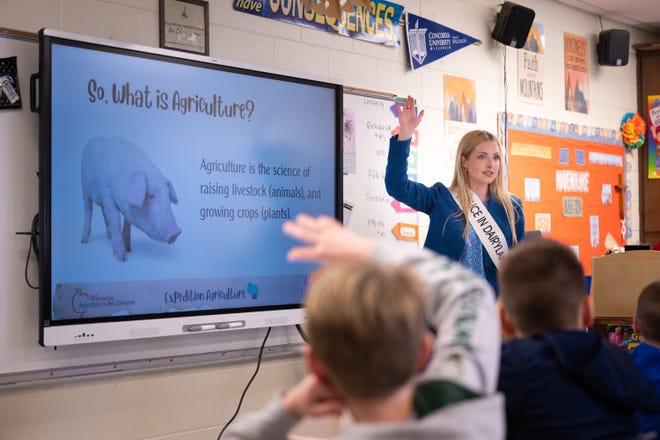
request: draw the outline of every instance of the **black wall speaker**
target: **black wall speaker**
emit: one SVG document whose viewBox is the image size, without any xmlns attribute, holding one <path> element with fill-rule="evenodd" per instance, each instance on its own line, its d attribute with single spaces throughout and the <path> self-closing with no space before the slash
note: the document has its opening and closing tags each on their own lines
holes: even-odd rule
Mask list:
<svg viewBox="0 0 660 440">
<path fill-rule="evenodd" d="M 598 61 L 598 65 L 617 66 L 624 66 L 628 63 L 629 47 L 629 42 L 630 36 L 628 30 L 614 29 L 604 31 L 600 32 L 597 45 Z"/>
<path fill-rule="evenodd" d="M 524 47 L 525 43 L 533 22 L 535 15 L 534 10 L 507 1 L 503 3 L 500 12 L 497 14 L 496 23 L 491 36 L 497 41 L 509 46 L 520 48 Z"/>
</svg>

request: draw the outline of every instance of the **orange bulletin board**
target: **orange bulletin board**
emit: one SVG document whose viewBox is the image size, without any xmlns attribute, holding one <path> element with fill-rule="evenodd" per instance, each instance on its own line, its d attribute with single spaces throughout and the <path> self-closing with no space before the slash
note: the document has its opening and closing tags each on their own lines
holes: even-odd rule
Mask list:
<svg viewBox="0 0 660 440">
<path fill-rule="evenodd" d="M 623 210 L 621 189 L 624 170 L 624 149 L 619 140 L 617 146 L 614 134 L 610 140 L 593 136 L 579 136 L 569 132 L 549 134 L 544 132 L 508 128 L 507 133 L 507 150 L 509 185 L 510 191 L 522 199 L 525 216 L 525 230 L 541 230 L 545 237 L 552 238 L 570 246 L 578 253 L 586 274 L 590 276 L 592 258 L 606 254 L 605 239 L 609 232 L 619 245 L 623 244 L 622 228 Z M 605 130 L 604 136 L 612 133 Z"/>
</svg>

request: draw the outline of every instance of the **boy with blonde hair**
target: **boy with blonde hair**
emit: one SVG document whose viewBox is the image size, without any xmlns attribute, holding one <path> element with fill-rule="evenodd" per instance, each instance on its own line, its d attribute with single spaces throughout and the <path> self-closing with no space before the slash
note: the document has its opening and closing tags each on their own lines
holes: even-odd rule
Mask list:
<svg viewBox="0 0 660 440">
<path fill-rule="evenodd" d="M 503 403 L 501 395 L 495 392 L 500 340 L 493 291 L 485 281 L 451 260 L 428 251 L 401 247 L 393 242 L 379 242 L 356 235 L 328 217 L 315 218 L 301 215 L 284 225 L 284 232 L 306 244 L 292 249 L 287 256 L 292 260 L 314 260 L 326 263 L 309 290 L 306 302 L 309 343 L 304 353 L 309 373 L 300 383 L 282 396 L 276 396 L 267 407 L 242 419 L 226 437 L 233 439 L 284 439 L 291 428 L 304 416 L 333 413 L 347 408 L 354 421 L 341 430 L 338 439 L 353 439 L 498 439 L 504 436 Z M 426 331 L 426 321 L 438 329 L 436 338 Z"/>
</svg>

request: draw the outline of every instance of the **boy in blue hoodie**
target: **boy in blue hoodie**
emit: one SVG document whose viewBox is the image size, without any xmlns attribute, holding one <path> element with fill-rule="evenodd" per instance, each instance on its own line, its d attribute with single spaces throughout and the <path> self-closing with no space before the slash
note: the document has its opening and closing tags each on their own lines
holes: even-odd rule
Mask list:
<svg viewBox="0 0 660 440">
<path fill-rule="evenodd" d="M 595 333 L 584 331 L 594 322 L 594 313 L 589 297 L 585 295 L 584 273 L 578 258 L 569 247 L 549 239 L 526 241 L 510 251 L 503 260 L 499 271 L 500 299 L 500 317 L 504 331 L 514 335 L 514 339 L 503 345 L 498 389 L 506 395 L 507 439 L 634 439 L 639 432 L 634 411 L 654 412 L 660 408 L 660 403 L 652 387 L 636 366 L 629 354 Z"/>
<path fill-rule="evenodd" d="M 633 320 L 633 329 L 640 337 L 641 343 L 633 350 L 633 358 L 642 372 L 654 385 L 656 393 L 660 395 L 660 279 L 646 286 L 641 292 L 638 298 L 636 314 Z M 637 418 L 640 425 L 640 431 L 644 433 L 646 438 L 660 438 L 660 412 L 653 414 L 645 414 L 638 411 Z M 657 437 L 651 437 L 652 433 Z"/>
</svg>

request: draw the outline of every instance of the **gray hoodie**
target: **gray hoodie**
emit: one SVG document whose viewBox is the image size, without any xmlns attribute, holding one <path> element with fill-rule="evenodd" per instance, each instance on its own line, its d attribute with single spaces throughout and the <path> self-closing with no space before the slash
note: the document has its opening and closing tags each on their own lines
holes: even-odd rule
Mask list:
<svg viewBox="0 0 660 440">
<path fill-rule="evenodd" d="M 503 439 L 505 434 L 504 397 L 496 392 L 500 351 L 500 329 L 496 311 L 493 291 L 484 280 L 448 258 L 426 250 L 403 248 L 394 242 L 381 242 L 374 251 L 373 258 L 386 264 L 403 264 L 415 271 L 424 284 L 428 302 L 428 319 L 437 331 L 432 358 L 424 372 L 418 376 L 414 399 L 415 415 L 407 422 L 387 423 L 353 423 L 343 428 L 337 439 Z M 280 396 L 275 396 L 271 402 L 261 410 L 242 417 L 223 438 L 232 440 L 243 439 L 285 439 L 288 431 L 300 420 L 284 409 Z"/>
</svg>

